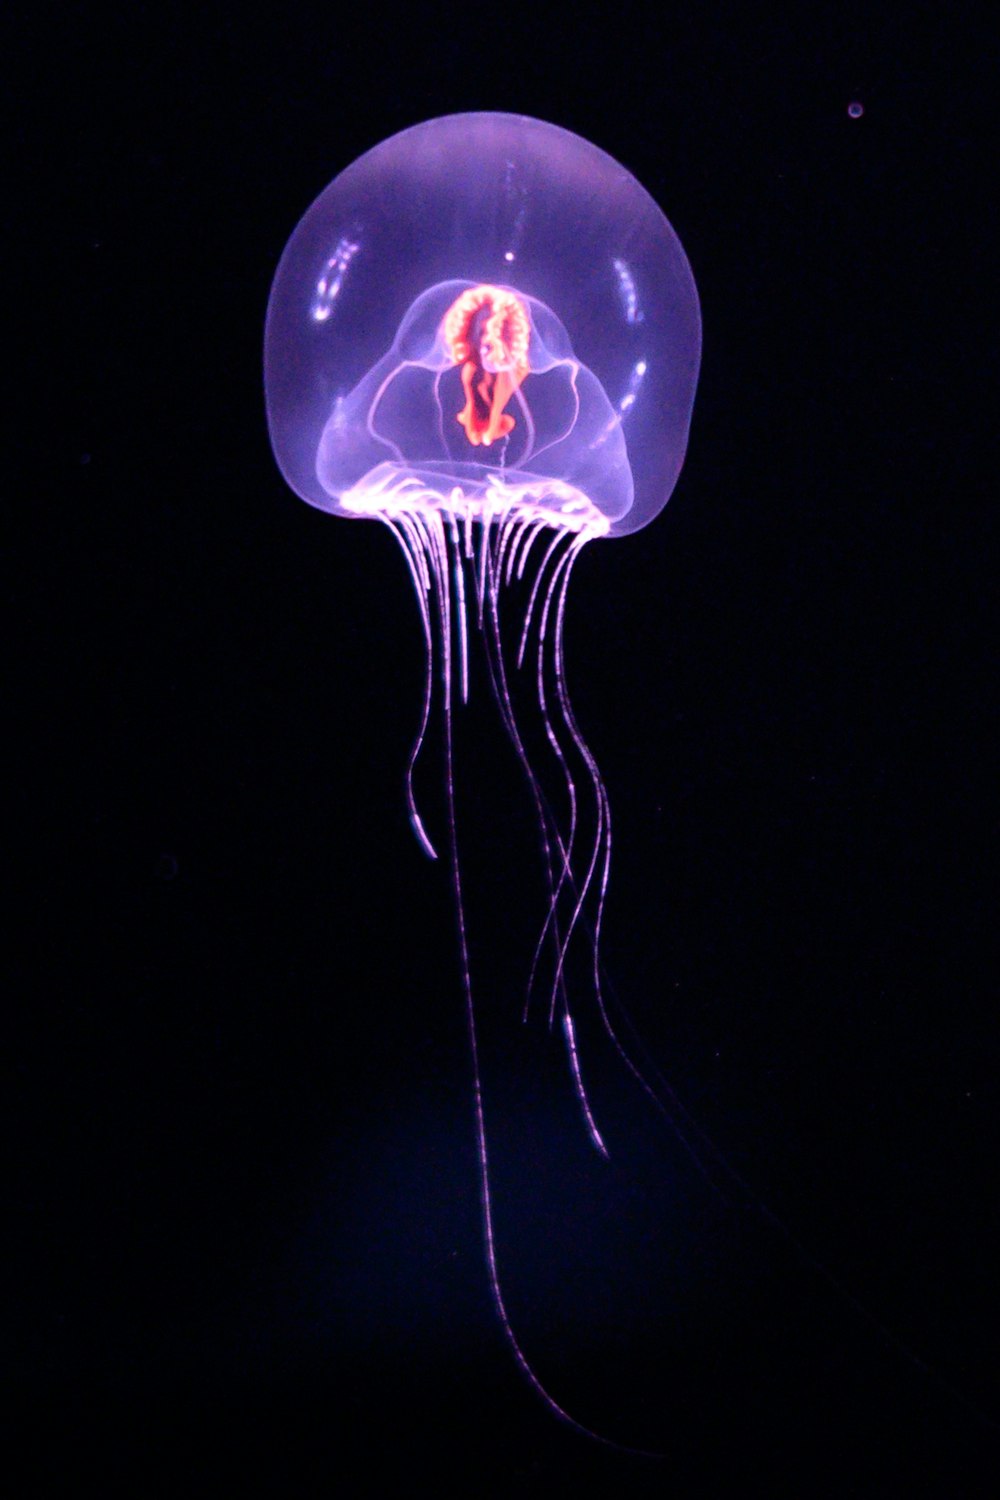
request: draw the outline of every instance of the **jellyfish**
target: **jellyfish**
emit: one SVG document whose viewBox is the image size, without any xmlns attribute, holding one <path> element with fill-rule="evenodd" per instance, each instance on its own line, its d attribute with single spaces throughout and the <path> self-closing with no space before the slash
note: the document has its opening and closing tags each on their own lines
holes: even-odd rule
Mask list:
<svg viewBox="0 0 1000 1500">
<path fill-rule="evenodd" d="M 609 1152 L 588 1096 L 576 1032 L 569 955 L 583 945 L 589 997 L 626 1065 L 643 1081 L 613 1027 L 601 990 L 600 936 L 612 848 L 609 794 L 569 698 L 564 645 L 566 602 L 573 567 L 589 542 L 633 534 L 658 516 L 675 487 L 685 454 L 700 360 L 700 311 L 693 276 L 679 239 L 656 202 L 629 172 L 598 147 L 555 125 L 512 114 L 470 112 L 420 123 L 375 146 L 337 176 L 301 218 L 282 256 L 272 286 L 265 331 L 265 390 L 270 437 L 278 467 L 296 495 L 335 516 L 379 521 L 398 542 L 414 593 L 425 661 L 422 709 L 405 770 L 405 794 L 413 832 L 429 859 L 445 858 L 453 885 L 472 1070 L 483 1240 L 492 1298 L 509 1346 L 524 1376 L 557 1415 L 580 1427 L 537 1377 L 507 1313 L 496 1250 L 487 1129 L 455 807 L 453 721 L 472 691 L 471 660 L 477 650 L 533 805 L 547 891 L 519 1010 L 541 1009 L 549 1027 L 560 1030 L 583 1127 L 600 1156 Z M 444 831 L 431 828 L 418 803 L 413 777 L 434 715 L 444 743 Z M 526 702 L 536 720 L 531 734 L 524 729 Z"/>
</svg>

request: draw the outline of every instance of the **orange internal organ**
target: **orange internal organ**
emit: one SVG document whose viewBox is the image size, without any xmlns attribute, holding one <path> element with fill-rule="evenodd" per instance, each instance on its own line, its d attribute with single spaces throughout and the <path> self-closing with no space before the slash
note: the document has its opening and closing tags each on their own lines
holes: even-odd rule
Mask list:
<svg viewBox="0 0 1000 1500">
<path fill-rule="evenodd" d="M 488 446 L 499 437 L 504 437 L 515 427 L 515 420 L 504 408 L 529 372 L 528 354 L 530 323 L 526 308 L 514 293 L 491 285 L 483 284 L 468 289 L 451 305 L 442 323 L 442 336 L 454 364 L 459 365 L 467 404 L 457 416 L 470 444 Z"/>
</svg>

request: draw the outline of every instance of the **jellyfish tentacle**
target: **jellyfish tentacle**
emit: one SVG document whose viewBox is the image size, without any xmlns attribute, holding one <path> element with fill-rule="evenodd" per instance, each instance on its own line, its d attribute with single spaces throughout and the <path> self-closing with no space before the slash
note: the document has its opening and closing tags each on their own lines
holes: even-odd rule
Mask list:
<svg viewBox="0 0 1000 1500">
<path fill-rule="evenodd" d="M 546 523 L 544 519 L 535 521 L 528 533 L 521 552 L 520 558 L 517 562 L 516 573 L 518 580 L 522 578 L 529 554 L 536 538 L 545 527 Z M 511 561 L 506 582 L 509 584 L 511 580 L 511 569 L 514 565 L 514 553 L 512 552 Z"/>
<path fill-rule="evenodd" d="M 487 1267 L 492 1297 L 506 1340 L 523 1375 L 553 1413 L 575 1429 L 602 1442 L 609 1441 L 572 1417 L 545 1388 L 521 1347 L 507 1310 L 500 1281 L 493 1218 L 493 1206 L 486 1133 L 479 1048 L 458 848 L 454 777 L 452 697 L 449 688 L 451 678 L 450 611 L 447 559 L 442 563 L 442 552 L 447 546 L 440 516 L 436 514 L 429 520 L 429 527 L 444 669 L 445 690 L 443 704 L 445 751 L 445 776 L 451 873 L 458 931 L 460 959 L 473 1077 L 473 1090 L 482 1218 Z"/>
<path fill-rule="evenodd" d="M 658 1090 L 649 1080 L 621 1039 L 608 1011 L 601 974 L 600 942 L 610 871 L 612 840 L 610 800 L 598 764 L 578 725 L 568 689 L 565 669 L 564 640 L 565 601 L 569 576 L 567 570 L 561 604 L 557 612 L 554 649 L 557 690 L 564 720 L 578 750 L 589 770 L 596 795 L 603 810 L 604 832 L 604 852 L 591 938 L 593 987 L 596 1004 L 603 1027 L 621 1061 L 661 1115 L 668 1121 L 679 1143 L 703 1178 L 718 1193 L 722 1193 L 708 1171 L 699 1152 L 678 1124 L 677 1114 L 694 1123 L 663 1079 L 660 1083 L 669 1096 L 674 1110 L 672 1114 Z"/>
<path fill-rule="evenodd" d="M 509 512 L 502 529 L 494 563 L 495 587 L 503 581 L 505 568 L 509 579 L 510 560 L 518 545 L 530 518 L 530 512 L 514 507 Z"/>
<path fill-rule="evenodd" d="M 576 792 L 572 777 L 563 761 L 570 804 L 570 826 L 564 837 L 553 814 L 553 835 L 560 854 L 560 868 L 558 880 L 550 885 L 550 901 L 547 915 L 539 936 L 529 975 L 526 993 L 525 1014 L 529 1009 L 539 963 L 550 928 L 554 931 L 557 952 L 560 944 L 556 920 L 559 898 L 571 866 L 572 851 L 576 830 Z M 564 529 L 558 531 L 543 557 L 534 580 L 525 614 L 516 665 L 522 667 L 531 628 L 536 601 L 549 563 L 557 554 L 558 547 L 569 533 Z M 539 689 L 545 732 L 557 755 L 561 755 L 561 750 L 544 707 L 544 691 L 539 680 Z M 557 560 L 553 567 L 552 577 L 558 576 L 561 560 Z M 555 980 L 555 990 L 559 989 L 560 979 Z"/>
<path fill-rule="evenodd" d="M 565 856 L 549 913 L 555 909 L 572 868 L 572 860 L 577 830 L 578 802 L 576 783 L 549 713 L 545 689 L 545 662 L 546 626 L 553 593 L 572 550 L 572 542 L 553 569 L 546 588 L 539 622 L 536 670 L 536 689 L 544 731 L 562 770 L 570 805 L 570 823 L 565 845 Z M 569 1010 L 564 981 L 564 956 L 572 931 L 572 921 L 568 932 L 556 937 L 556 963 L 552 983 L 548 1010 L 550 1030 L 554 1024 L 557 1000 L 561 993 L 565 1012 Z M 543 925 L 529 983 L 529 993 L 535 978 L 537 963 L 546 929 Z"/>
<path fill-rule="evenodd" d="M 458 619 L 458 635 L 460 651 L 460 672 L 462 703 L 468 703 L 469 686 L 468 642 L 464 578 L 455 513 L 453 509 L 449 514 L 451 539 L 453 548 L 453 571 L 456 595 L 456 604 Z"/>
<path fill-rule="evenodd" d="M 561 639 L 569 577 L 576 558 L 588 538 L 581 533 L 571 544 L 561 563 L 562 581 L 555 574 L 551 580 L 543 609 L 541 637 L 539 644 L 539 697 L 547 728 L 550 723 L 547 704 L 543 693 L 542 658 L 545 628 L 552 599 L 556 598 L 555 636 L 552 653 L 557 692 L 565 721 L 575 744 L 591 775 L 595 793 L 597 820 L 592 850 L 586 873 L 576 892 L 576 902 L 564 935 L 558 957 L 551 1006 L 554 1014 L 555 985 L 562 980 L 569 945 L 578 924 L 600 859 L 602 867 L 598 912 L 602 911 L 610 863 L 610 808 L 605 788 L 596 761 L 572 720 L 566 714 L 568 695 L 561 666 Z M 561 748 L 559 752 L 568 780 L 573 781 Z M 550 736 L 556 744 L 557 737 L 553 728 Z"/>
<path fill-rule="evenodd" d="M 406 534 L 410 542 L 414 558 L 419 568 L 423 593 L 424 597 L 430 593 L 431 583 L 426 548 L 419 530 L 414 521 L 404 509 L 394 518 Z"/>
<path fill-rule="evenodd" d="M 547 565 L 563 539 L 564 532 L 557 531 L 544 555 L 533 582 L 525 614 L 517 657 L 517 666 L 519 670 L 522 666 L 536 600 Z"/>
<path fill-rule="evenodd" d="M 594 1145 L 605 1158 L 609 1159 L 609 1152 L 595 1121 L 583 1080 L 576 1043 L 575 1028 L 571 1012 L 567 1006 L 563 1016 L 563 1030 L 566 1041 L 572 1074 L 578 1097 L 582 1107 L 588 1129 Z"/>
<path fill-rule="evenodd" d="M 427 833 L 416 805 L 413 783 L 414 769 L 425 740 L 433 694 L 433 637 L 427 598 L 429 583 L 423 549 L 403 518 L 398 528 L 390 518 L 383 517 L 384 523 L 396 538 L 407 561 L 421 618 L 425 645 L 425 679 L 421 715 L 418 730 L 409 755 L 405 776 L 406 799 L 411 825 L 420 845 L 429 858 L 437 859 L 437 853 Z"/>
<path fill-rule="evenodd" d="M 494 694 L 507 730 L 524 769 L 532 793 L 542 840 L 549 897 L 548 909 L 534 952 L 526 993 L 524 1019 L 528 1013 L 535 975 L 548 932 L 553 933 L 557 954 L 563 951 L 564 941 L 560 933 L 559 897 L 568 880 L 572 890 L 572 852 L 576 821 L 576 799 L 573 779 L 557 741 L 556 748 L 562 758 L 571 796 L 571 823 L 569 833 L 564 837 L 542 791 L 518 731 L 504 666 L 498 602 L 503 576 L 499 566 L 490 586 L 491 620 L 493 635 L 490 668 Z M 609 1153 L 595 1119 L 584 1084 L 576 1044 L 574 1026 L 563 972 L 554 981 L 553 996 L 560 994 L 563 1002 L 563 1030 L 567 1045 L 572 1077 L 588 1132 L 597 1150 L 607 1159 Z M 559 872 L 556 878 L 553 845 L 558 852 Z"/>
<path fill-rule="evenodd" d="M 531 971 L 532 976 L 544 936 L 553 918 L 556 885 L 553 845 L 558 851 L 561 868 L 566 868 L 566 845 L 555 818 L 548 807 L 537 776 L 532 766 L 518 728 L 504 662 L 503 642 L 499 616 L 499 599 L 502 577 L 498 571 L 491 575 L 489 589 L 491 638 L 484 636 L 488 647 L 487 659 L 494 696 L 506 729 L 525 773 L 534 802 L 542 841 L 547 883 L 549 891 L 549 910 Z M 527 1022 L 533 981 L 529 974 L 522 1020 Z"/>
</svg>

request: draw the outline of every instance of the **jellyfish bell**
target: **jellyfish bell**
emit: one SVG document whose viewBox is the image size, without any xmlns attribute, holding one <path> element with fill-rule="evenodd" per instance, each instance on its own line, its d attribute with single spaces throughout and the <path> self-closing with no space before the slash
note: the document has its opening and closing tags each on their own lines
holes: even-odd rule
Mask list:
<svg viewBox="0 0 1000 1500">
<path fill-rule="evenodd" d="M 520 763 L 537 820 L 547 892 L 534 952 L 514 1014 L 538 1014 L 560 1031 L 584 1129 L 599 1156 L 609 1152 L 587 1092 L 569 976 L 571 949 L 587 951 L 588 1002 L 626 1068 L 643 1081 L 610 1021 L 602 992 L 599 944 L 611 854 L 610 802 L 600 771 L 578 725 L 569 695 L 564 658 L 564 620 L 570 573 L 588 541 L 638 532 L 667 504 L 684 460 L 700 358 L 700 313 L 693 277 L 679 240 L 657 204 L 631 174 L 597 147 L 556 126 L 516 115 L 477 113 L 426 121 L 379 144 L 342 172 L 307 210 L 282 254 L 271 292 L 265 331 L 265 391 L 272 448 L 285 480 L 302 499 L 337 516 L 381 521 L 400 544 L 413 585 L 425 647 L 424 706 L 405 772 L 411 826 L 426 854 L 436 858 L 442 839 L 426 828 L 414 794 L 414 770 L 437 702 L 443 727 L 447 805 L 446 843 L 457 910 L 462 982 L 472 1060 L 484 1243 L 491 1290 L 501 1325 L 522 1372 L 556 1414 L 581 1427 L 539 1380 L 506 1312 L 495 1243 L 485 1113 L 455 811 L 452 721 L 456 699 L 469 697 L 472 641 L 479 638 L 500 720 Z M 527 662 L 544 768 L 524 731 L 514 677 Z M 505 616 L 506 594 L 521 581 L 513 632 Z"/>
<path fill-rule="evenodd" d="M 700 314 L 694 281 L 680 241 L 655 201 L 630 173 L 599 148 L 556 126 L 516 115 L 473 113 L 424 122 L 374 147 L 335 178 L 298 223 L 279 264 L 270 296 L 265 339 L 265 373 L 269 427 L 276 460 L 291 488 L 312 505 L 343 515 L 371 514 L 342 505 L 345 475 L 353 491 L 377 463 L 473 462 L 497 474 L 524 461 L 529 423 L 539 428 L 534 454 L 550 443 L 539 477 L 576 485 L 609 520 L 606 535 L 626 535 L 648 524 L 668 502 L 684 460 L 700 357 Z M 496 391 L 508 379 L 513 388 L 502 408 L 515 425 L 483 446 L 456 421 L 464 400 L 439 425 L 433 387 L 451 385 L 459 392 L 470 359 Z M 560 428 L 577 369 L 582 419 L 570 432 Z M 527 373 L 515 368 L 527 315 Z M 471 336 L 480 347 L 457 359 L 458 338 Z M 356 476 L 351 469 L 351 445 L 358 463 L 376 459 Z M 485 477 L 461 473 L 460 489 Z M 505 365 L 504 335 L 514 339 Z M 410 380 L 408 366 L 430 378 Z"/>
</svg>

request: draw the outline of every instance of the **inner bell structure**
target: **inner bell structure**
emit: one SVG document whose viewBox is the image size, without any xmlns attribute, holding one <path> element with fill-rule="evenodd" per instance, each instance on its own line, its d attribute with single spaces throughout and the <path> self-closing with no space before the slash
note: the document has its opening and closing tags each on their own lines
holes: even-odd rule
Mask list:
<svg viewBox="0 0 1000 1500">
<path fill-rule="evenodd" d="M 504 409 L 530 370 L 528 360 L 530 324 L 526 309 L 514 294 L 496 286 L 480 285 L 464 291 L 447 312 L 442 331 L 444 341 L 454 363 L 459 366 L 467 404 L 457 416 L 470 444 L 490 446 L 497 438 L 507 436 L 516 425 L 514 417 Z"/>
</svg>

